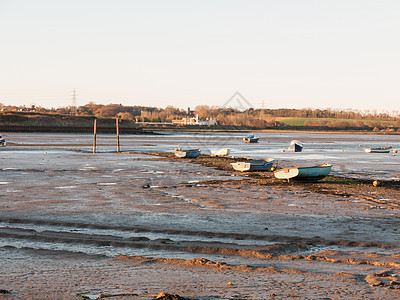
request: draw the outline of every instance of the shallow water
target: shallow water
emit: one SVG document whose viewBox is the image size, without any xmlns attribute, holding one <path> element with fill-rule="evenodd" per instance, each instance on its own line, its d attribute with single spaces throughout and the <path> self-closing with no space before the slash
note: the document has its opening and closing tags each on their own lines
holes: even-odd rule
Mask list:
<svg viewBox="0 0 400 300">
<path fill-rule="evenodd" d="M 213 150 L 224 148 L 230 148 L 232 156 L 244 156 L 250 158 L 265 158 L 272 157 L 280 161 L 280 166 L 314 165 L 327 162 L 333 164 L 332 174 L 349 177 L 385 180 L 400 180 L 400 156 L 393 153 L 365 153 L 362 148 L 369 147 L 377 147 L 391 145 L 395 149 L 400 149 L 400 135 L 335 134 L 329 133 L 295 133 L 263 132 L 259 133 L 260 139 L 259 143 L 251 144 L 243 143 L 242 139 L 245 133 L 220 132 L 216 133 L 180 133 L 160 132 L 160 135 L 121 135 L 120 140 L 120 151 L 145 152 L 172 152 L 178 145 L 184 148 L 200 148 L 203 154 L 208 154 Z M 19 152 L 32 153 L 64 153 L 71 150 L 78 151 L 93 152 L 93 136 L 89 134 L 63 134 L 7 133 L 5 137 L 10 146 L 0 149 L 3 155 L 14 155 Z M 100 153 L 116 151 L 116 138 L 112 135 L 98 135 L 96 151 Z M 289 144 L 292 139 L 297 139 L 303 142 L 304 146 L 303 153 L 293 153 L 286 151 Z"/>
</svg>

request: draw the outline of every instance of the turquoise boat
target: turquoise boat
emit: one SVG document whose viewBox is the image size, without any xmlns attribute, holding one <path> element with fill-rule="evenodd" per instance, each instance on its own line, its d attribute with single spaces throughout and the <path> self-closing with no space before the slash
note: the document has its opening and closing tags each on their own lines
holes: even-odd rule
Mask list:
<svg viewBox="0 0 400 300">
<path fill-rule="evenodd" d="M 324 163 L 316 166 L 306 167 L 290 167 L 282 169 L 277 170 L 274 172 L 274 176 L 279 179 L 285 179 L 289 181 L 291 179 L 295 180 L 312 181 L 319 180 L 327 176 L 331 172 L 332 165 L 328 163 Z"/>
</svg>

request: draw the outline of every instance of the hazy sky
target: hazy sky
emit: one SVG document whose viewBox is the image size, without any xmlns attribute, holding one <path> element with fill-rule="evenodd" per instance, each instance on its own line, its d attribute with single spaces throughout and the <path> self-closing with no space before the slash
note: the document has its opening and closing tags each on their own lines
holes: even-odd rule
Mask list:
<svg viewBox="0 0 400 300">
<path fill-rule="evenodd" d="M 77 105 L 83 105 L 91 101 L 104 104 L 119 103 L 126 105 L 193 107 L 200 104 L 221 106 L 238 90 L 253 107 L 288 108 L 333 108 L 372 109 L 392 111 L 400 109 L 400 1 L 396 0 L 318 0 L 282 0 L 246 1 L 200 0 L 196 1 L 124 0 L 0 0 L 0 103 L 11 105 L 35 105 L 54 107 L 71 105 L 73 89 L 77 90 Z"/>
</svg>

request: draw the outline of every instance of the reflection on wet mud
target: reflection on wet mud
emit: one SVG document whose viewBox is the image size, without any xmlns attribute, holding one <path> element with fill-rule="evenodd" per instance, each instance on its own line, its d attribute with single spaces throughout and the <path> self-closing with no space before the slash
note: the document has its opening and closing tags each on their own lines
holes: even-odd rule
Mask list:
<svg viewBox="0 0 400 300">
<path fill-rule="evenodd" d="M 105 146 L 96 155 L 84 150 L 85 145 L 80 145 L 82 151 L 73 151 L 63 136 L 53 143 L 50 135 L 45 144 L 31 147 L 27 141 L 21 146 L 8 148 L 0 153 L 1 164 L 0 171 L 0 248 L 8 269 L 19 275 L 21 262 L 13 260 L 14 255 L 23 256 L 26 261 L 34 260 L 34 255 L 58 255 L 61 260 L 76 256 L 82 258 L 81 264 L 88 264 L 88 256 L 108 260 L 111 273 L 116 271 L 112 266 L 122 265 L 126 268 L 140 268 L 144 273 L 164 267 L 184 275 L 193 268 L 199 274 L 206 270 L 204 277 L 232 276 L 245 284 L 235 292 L 250 298 L 265 297 L 271 294 L 261 284 L 268 274 L 274 274 L 274 293 L 289 297 L 288 288 L 282 282 L 296 279 L 290 284 L 304 299 L 313 295 L 314 278 L 323 278 L 328 295 L 384 298 L 397 293 L 400 273 L 399 190 L 395 188 L 374 187 L 355 181 L 345 184 L 339 179 L 308 184 L 284 183 L 274 182 L 269 176 L 238 174 L 228 168 L 209 165 L 206 159 L 194 161 L 134 153 L 113 153 Z M 284 147 L 286 137 L 275 134 L 276 141 L 260 142 L 254 152 L 232 139 L 233 153 L 276 156 L 282 165 L 329 158 L 335 164 L 334 175 L 366 178 L 372 174 L 371 162 L 379 163 L 387 159 L 380 172 L 374 172 L 373 176 L 389 179 L 396 176 L 392 171 L 398 164 L 398 156 L 378 157 L 360 153 L 335 151 L 348 136 L 340 136 L 336 144 L 329 143 L 329 149 L 317 150 L 318 141 L 328 140 L 324 135 L 311 136 L 308 150 L 298 156 L 271 150 Z M 187 139 L 187 135 L 163 137 L 142 137 L 129 137 L 124 147 L 144 152 L 160 142 L 160 150 Z M 199 289 L 199 297 L 219 294 L 210 287 Z M 187 282 L 183 279 L 173 287 L 182 291 Z M 346 280 L 353 283 L 338 288 Z M 14 284 L 22 284 L 15 275 Z M 336 285 L 335 292 L 329 288 Z"/>
</svg>

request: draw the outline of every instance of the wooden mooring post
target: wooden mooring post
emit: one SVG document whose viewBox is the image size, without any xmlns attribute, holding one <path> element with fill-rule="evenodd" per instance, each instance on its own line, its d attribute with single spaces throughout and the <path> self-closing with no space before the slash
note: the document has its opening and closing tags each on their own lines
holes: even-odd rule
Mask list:
<svg viewBox="0 0 400 300">
<path fill-rule="evenodd" d="M 97 119 L 95 119 L 94 122 L 94 131 L 93 146 L 93 153 L 96 153 L 96 137 L 97 123 Z"/>
<path fill-rule="evenodd" d="M 120 148 L 119 133 L 119 120 L 121 119 L 117 118 L 116 121 L 116 127 L 117 143 L 117 153 L 120 152 Z"/>
</svg>

